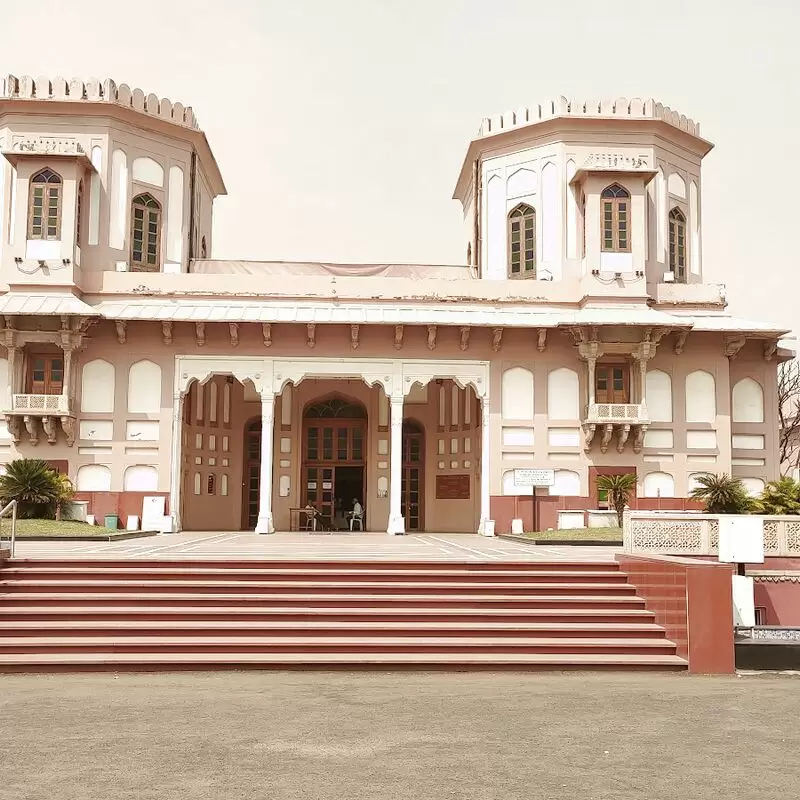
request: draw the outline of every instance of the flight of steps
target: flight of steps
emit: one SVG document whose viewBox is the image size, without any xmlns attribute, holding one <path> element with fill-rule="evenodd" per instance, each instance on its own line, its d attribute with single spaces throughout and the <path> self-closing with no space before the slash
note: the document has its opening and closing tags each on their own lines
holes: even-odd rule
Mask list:
<svg viewBox="0 0 800 800">
<path fill-rule="evenodd" d="M 194 560 L 16 560 L 6 561 L 0 570 L 0 672 L 213 669 L 519 669 L 639 669 L 682 670 L 687 666 L 616 563 L 446 562 Z"/>
</svg>

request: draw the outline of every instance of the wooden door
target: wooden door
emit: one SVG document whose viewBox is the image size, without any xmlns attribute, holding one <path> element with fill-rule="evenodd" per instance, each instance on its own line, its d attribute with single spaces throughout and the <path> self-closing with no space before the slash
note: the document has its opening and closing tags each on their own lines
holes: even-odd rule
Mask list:
<svg viewBox="0 0 800 800">
<path fill-rule="evenodd" d="M 260 497 L 261 425 L 260 418 L 249 423 L 245 430 L 244 453 L 243 473 L 242 528 L 246 530 L 254 530 L 258 520 Z"/>
<path fill-rule="evenodd" d="M 402 451 L 401 502 L 401 513 L 405 520 L 406 530 L 418 532 L 424 530 L 424 430 L 414 422 L 406 422 L 403 426 Z"/>
<path fill-rule="evenodd" d="M 28 389 L 29 394 L 50 395 L 59 395 L 63 393 L 64 369 L 64 361 L 62 356 L 32 355 L 30 362 Z"/>
<path fill-rule="evenodd" d="M 630 402 L 629 379 L 629 371 L 626 365 L 597 365 L 595 375 L 595 394 L 597 403 L 611 403 L 626 404 Z"/>
</svg>

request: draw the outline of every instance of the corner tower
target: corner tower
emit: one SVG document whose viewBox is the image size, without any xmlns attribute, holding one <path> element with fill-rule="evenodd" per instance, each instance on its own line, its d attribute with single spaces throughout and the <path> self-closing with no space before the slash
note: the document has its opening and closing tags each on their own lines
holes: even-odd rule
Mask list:
<svg viewBox="0 0 800 800">
<path fill-rule="evenodd" d="M 483 120 L 478 136 L 470 143 L 453 195 L 463 206 L 467 257 L 482 279 L 570 280 L 590 274 L 645 279 L 647 283 L 702 283 L 701 232 L 701 160 L 714 146 L 700 136 L 698 123 L 653 100 L 575 101 L 562 98 Z"/>
</svg>

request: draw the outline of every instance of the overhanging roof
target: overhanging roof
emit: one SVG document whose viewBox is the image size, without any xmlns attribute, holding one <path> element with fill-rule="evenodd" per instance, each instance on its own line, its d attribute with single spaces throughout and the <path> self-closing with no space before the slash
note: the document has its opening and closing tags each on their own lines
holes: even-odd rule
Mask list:
<svg viewBox="0 0 800 800">
<path fill-rule="evenodd" d="M 57 315 L 98 316 L 99 312 L 94 308 L 70 293 L 25 293 L 12 291 L 0 296 L 0 315 Z"/>
</svg>

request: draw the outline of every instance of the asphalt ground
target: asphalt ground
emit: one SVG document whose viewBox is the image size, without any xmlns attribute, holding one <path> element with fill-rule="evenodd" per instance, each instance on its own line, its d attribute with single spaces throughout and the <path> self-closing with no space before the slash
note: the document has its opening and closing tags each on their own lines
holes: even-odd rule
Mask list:
<svg viewBox="0 0 800 800">
<path fill-rule="evenodd" d="M 675 674 L 575 673 L 561 674 L 269 672 L 170 673 L 166 674 L 0 675 L 0 799 L 7 800 L 243 800 L 400 798 L 412 800 L 639 800 L 724 800 L 794 798 L 800 791 L 800 677 L 780 675 L 706 677 Z"/>
</svg>

